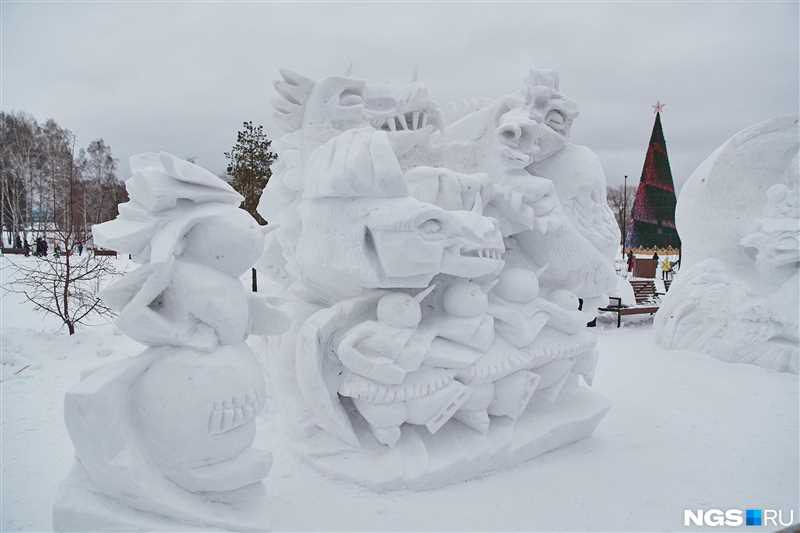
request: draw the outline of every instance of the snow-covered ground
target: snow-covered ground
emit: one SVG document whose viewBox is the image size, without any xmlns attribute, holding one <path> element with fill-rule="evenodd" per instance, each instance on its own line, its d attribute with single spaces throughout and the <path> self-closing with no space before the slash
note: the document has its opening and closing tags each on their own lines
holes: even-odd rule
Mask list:
<svg viewBox="0 0 800 533">
<path fill-rule="evenodd" d="M 321 478 L 308 466 L 296 460 L 280 437 L 273 412 L 267 412 L 259 429 L 260 445 L 274 448 L 275 462 L 268 483 L 275 530 L 683 530 L 684 508 L 757 508 L 794 509 L 795 521 L 800 521 L 798 376 L 747 365 L 731 364 L 693 352 L 660 350 L 655 344 L 650 320 L 627 317 L 619 330 L 610 316 L 599 324 L 601 358 L 594 387 L 611 399 L 613 407 L 592 438 L 538 458 L 515 469 L 438 490 L 415 493 L 374 494 L 354 486 Z M 50 318 L 43 318 L 16 295 L 2 294 L 0 389 L 0 510 L 2 531 L 51 529 L 51 508 L 59 481 L 65 477 L 72 463 L 72 448 L 62 418 L 62 397 L 84 369 L 139 352 L 139 347 L 109 324 L 82 328 L 71 338 Z M 1 258 L 3 284 L 8 281 L 7 259 Z M 263 353 L 260 340 L 251 343 Z"/>
</svg>

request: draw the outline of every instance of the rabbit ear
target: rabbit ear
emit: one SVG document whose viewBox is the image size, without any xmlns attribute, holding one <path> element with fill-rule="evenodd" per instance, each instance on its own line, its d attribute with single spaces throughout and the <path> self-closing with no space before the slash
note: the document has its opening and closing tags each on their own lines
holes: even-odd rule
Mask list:
<svg viewBox="0 0 800 533">
<path fill-rule="evenodd" d="M 415 294 L 414 299 L 417 303 L 421 303 L 427 295 L 428 295 L 435 289 L 436 285 L 435 283 L 427 288 L 421 291 L 416 295 Z"/>
</svg>

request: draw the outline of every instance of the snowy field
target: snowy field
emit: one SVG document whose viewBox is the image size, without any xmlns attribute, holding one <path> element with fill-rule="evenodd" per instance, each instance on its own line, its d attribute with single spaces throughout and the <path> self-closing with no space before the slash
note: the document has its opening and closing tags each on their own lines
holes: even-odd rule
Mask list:
<svg viewBox="0 0 800 533">
<path fill-rule="evenodd" d="M 257 437 L 263 447 L 274 448 L 275 464 L 268 480 L 274 530 L 682 530 L 684 508 L 736 508 L 759 507 L 794 510 L 796 522 L 800 518 L 798 484 L 798 377 L 747 365 L 730 364 L 697 353 L 661 350 L 654 344 L 651 320 L 627 317 L 617 330 L 611 316 L 600 321 L 600 361 L 594 388 L 611 399 L 613 407 L 592 438 L 541 457 L 519 467 L 478 480 L 428 492 L 376 494 L 342 483 L 326 480 L 292 456 L 276 430 L 274 412 L 266 412 Z M 64 392 L 77 381 L 82 370 L 139 352 L 140 347 L 109 324 L 82 328 L 71 338 L 51 319 L 38 314 L 17 295 L 2 294 L 0 349 L 2 353 L 0 440 L 2 531 L 42 531 L 51 529 L 51 509 L 59 482 L 71 467 L 73 450 L 61 417 Z M 8 282 L 7 259 L 1 258 L 3 283 Z M 264 354 L 260 340 L 251 341 L 255 348 Z"/>
</svg>

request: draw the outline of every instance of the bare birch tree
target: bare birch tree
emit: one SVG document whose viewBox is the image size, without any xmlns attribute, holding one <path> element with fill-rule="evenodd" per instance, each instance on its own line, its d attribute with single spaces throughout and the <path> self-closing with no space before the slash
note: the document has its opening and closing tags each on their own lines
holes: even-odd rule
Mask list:
<svg viewBox="0 0 800 533">
<path fill-rule="evenodd" d="M 98 295 L 103 278 L 116 273 L 114 260 L 107 257 L 96 257 L 89 253 L 76 258 L 73 252 L 83 236 L 82 184 L 79 175 L 79 169 L 73 158 L 74 142 L 73 149 L 61 155 L 69 155 L 64 172 L 50 174 L 54 199 L 54 252 L 52 256 L 44 256 L 32 262 L 8 262 L 14 271 L 8 278 L 12 280 L 4 286 L 5 291 L 23 295 L 38 311 L 57 316 L 67 328 L 70 335 L 75 334 L 77 324 L 86 324 L 91 318 L 112 314 L 111 310 Z"/>
</svg>

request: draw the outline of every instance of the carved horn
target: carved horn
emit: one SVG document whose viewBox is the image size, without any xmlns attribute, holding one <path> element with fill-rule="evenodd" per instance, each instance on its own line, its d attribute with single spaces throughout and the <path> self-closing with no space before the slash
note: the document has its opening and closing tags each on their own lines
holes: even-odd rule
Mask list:
<svg viewBox="0 0 800 533">
<path fill-rule="evenodd" d="M 437 284 L 434 284 L 421 291 L 414 296 L 414 300 L 418 303 L 421 303 L 424 299 L 427 296 L 435 289 L 436 285 Z"/>
<path fill-rule="evenodd" d="M 489 292 L 498 284 L 500 280 L 499 279 L 495 279 L 493 280 L 487 284 L 486 289 L 487 294 Z"/>
<path fill-rule="evenodd" d="M 541 277 L 544 272 L 549 268 L 549 263 L 547 263 L 535 270 L 534 269 L 534 273 L 538 276 L 536 277 Z"/>
<path fill-rule="evenodd" d="M 475 200 L 473 205 L 471 211 L 480 215 L 484 214 L 483 213 L 484 206 L 481 192 L 479 190 L 476 194 Z"/>
</svg>

